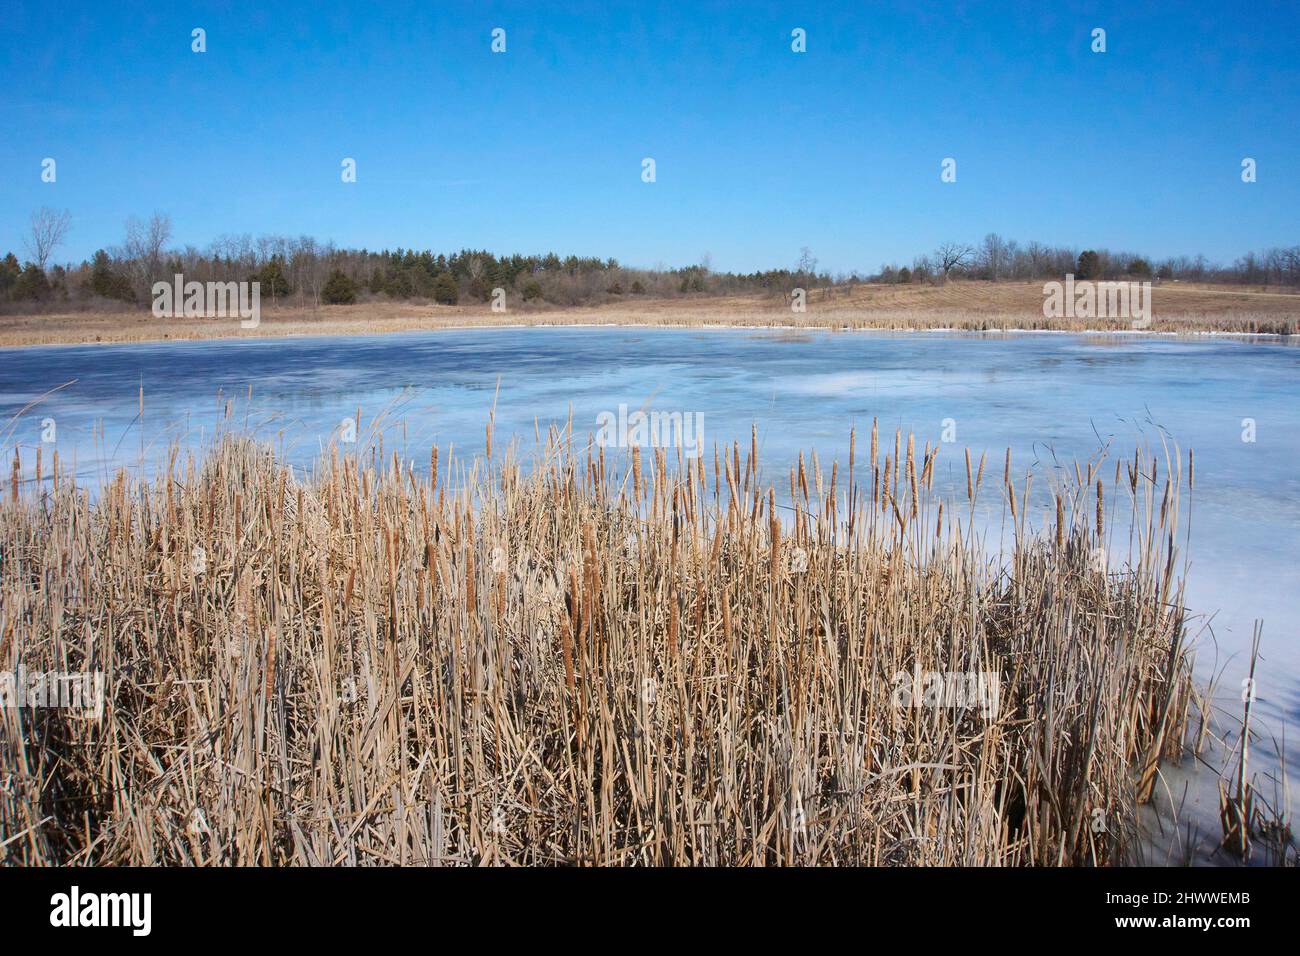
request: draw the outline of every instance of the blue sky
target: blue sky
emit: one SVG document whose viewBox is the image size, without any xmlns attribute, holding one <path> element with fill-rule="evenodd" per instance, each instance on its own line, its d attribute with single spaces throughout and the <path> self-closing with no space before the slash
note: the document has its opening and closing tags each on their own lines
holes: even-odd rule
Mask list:
<svg viewBox="0 0 1300 956">
<path fill-rule="evenodd" d="M 874 271 L 883 261 L 906 261 L 946 239 L 975 241 L 991 230 L 1013 239 L 1229 260 L 1248 250 L 1300 242 L 1300 4 L 1289 3 L 895 4 L 519 4 L 483 3 L 71 4 L 7 0 L 0 35 L 0 249 L 19 252 L 30 211 L 43 204 L 72 210 L 73 228 L 57 260 L 78 260 L 121 240 L 125 218 L 160 210 L 172 216 L 174 244 L 203 246 L 222 233 L 310 234 L 343 245 L 591 254 L 641 266 L 689 264 L 710 252 L 714 268 L 740 270 L 792 265 L 805 245 L 829 271 Z M 1239 164 L 1248 155 L 1258 162 L 1258 182 L 1242 184 Z M 342 158 L 357 159 L 358 182 L 340 182 Z M 492 28 L 506 29 L 507 53 L 489 52 Z M 57 159 L 57 183 L 41 183 L 42 158 Z M 207 30 L 207 53 L 190 52 L 192 28 Z M 940 183 L 944 157 L 957 159 L 957 183 Z M 1106 28 L 1107 52 L 1090 52 L 1092 28 Z M 657 183 L 641 182 L 642 157 L 656 159 Z M 790 32 L 807 31 L 807 53 L 792 53 Z"/>
</svg>

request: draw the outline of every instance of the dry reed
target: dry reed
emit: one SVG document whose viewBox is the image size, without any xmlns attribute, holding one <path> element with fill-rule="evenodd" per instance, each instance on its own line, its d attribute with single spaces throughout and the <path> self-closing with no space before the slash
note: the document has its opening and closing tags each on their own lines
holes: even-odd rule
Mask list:
<svg viewBox="0 0 1300 956">
<path fill-rule="evenodd" d="M 553 429 L 535 465 L 522 467 L 514 451 L 460 464 L 431 450 L 429 481 L 406 462 L 325 457 L 313 477 L 299 477 L 255 444 L 232 438 L 147 485 L 121 474 L 92 496 L 65 477 L 0 502 L 0 670 L 105 672 L 108 694 L 101 718 L 44 708 L 0 710 L 0 840 L 11 864 L 716 864 L 1089 865 L 1121 860 L 1154 765 L 1181 746 L 1191 688 L 1173 551 L 1176 514 L 1154 489 L 1120 487 L 1133 507 L 1138 549 L 1123 571 L 1095 565 L 1102 517 L 1100 482 L 1093 524 L 1089 479 L 1053 493 L 1054 526 L 1041 535 L 1029 528 L 1030 487 L 1023 485 L 1007 553 L 986 555 L 973 520 L 984 464 L 965 461 L 967 502 L 940 502 L 932 491 L 934 450 L 918 459 L 912 437 L 882 464 L 874 425 L 869 458 L 833 472 L 828 496 L 817 459 L 793 472 L 788 502 L 762 481 L 754 447 L 714 449 L 713 470 L 658 450 L 617 467 Z M 997 706 L 963 706 L 946 697 L 907 700 L 905 674 L 994 675 Z M 1006 502 L 1017 500 L 1008 464 Z"/>
</svg>

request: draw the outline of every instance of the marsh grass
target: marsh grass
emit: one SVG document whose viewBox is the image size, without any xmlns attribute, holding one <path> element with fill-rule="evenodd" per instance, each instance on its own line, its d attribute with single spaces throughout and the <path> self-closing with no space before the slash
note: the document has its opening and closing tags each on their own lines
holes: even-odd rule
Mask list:
<svg viewBox="0 0 1300 956">
<path fill-rule="evenodd" d="M 0 316 L 0 347 L 64 343 L 122 342 L 247 337 L 372 334 L 407 331 L 522 326 L 660 326 L 668 328 L 728 327 L 781 330 L 796 335 L 818 330 L 939 331 L 1010 333 L 1024 330 L 1070 332 L 1133 332 L 1132 320 L 1121 318 L 1044 318 L 1043 282 L 956 281 L 945 284 L 868 284 L 810 291 L 806 313 L 794 313 L 780 294 L 658 298 L 650 297 L 579 307 L 512 305 L 507 313 L 494 312 L 484 305 L 438 306 L 374 300 L 358 306 L 328 306 L 317 309 L 266 306 L 258 329 L 250 331 L 227 319 L 158 319 L 147 311 Z M 1244 335 L 1294 336 L 1300 327 L 1300 294 L 1259 293 L 1232 286 L 1197 286 L 1167 283 L 1152 290 L 1154 309 L 1151 325 L 1141 333 L 1200 335 L 1213 332 Z"/>
<path fill-rule="evenodd" d="M 466 463 L 433 448 L 428 475 L 398 457 L 328 455 L 310 476 L 296 474 L 262 446 L 230 436 L 146 484 L 122 473 L 92 494 L 56 472 L 8 491 L 0 508 L 0 669 L 104 671 L 109 696 L 99 719 L 50 708 L 0 710 L 0 839 L 10 864 L 706 864 L 1088 865 L 1122 861 L 1162 757 L 1181 750 L 1192 693 L 1176 547 L 1181 466 L 1167 459 L 1081 466 L 1055 489 L 1042 523 L 1030 519 L 1031 481 L 966 458 L 966 495 L 946 502 L 933 490 L 938 451 L 905 436 L 852 441 L 847 469 L 810 459 L 772 481 L 761 473 L 755 446 L 719 448 L 694 461 L 651 448 L 616 462 L 554 427 L 525 467 L 512 447 Z M 1000 694 L 993 709 L 900 699 L 900 674 L 996 674 Z M 974 517 L 983 497 L 1006 511 L 1010 542 L 990 556 Z"/>
</svg>

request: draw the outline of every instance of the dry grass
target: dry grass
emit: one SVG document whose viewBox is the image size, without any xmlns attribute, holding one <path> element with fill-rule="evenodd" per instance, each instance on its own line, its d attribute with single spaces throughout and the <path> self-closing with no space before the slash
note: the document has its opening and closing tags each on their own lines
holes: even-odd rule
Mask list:
<svg viewBox="0 0 1300 956">
<path fill-rule="evenodd" d="M 1042 283 L 952 282 L 946 285 L 867 285 L 811 294 L 805 314 L 793 314 L 778 295 L 655 299 L 626 297 L 606 305 L 581 308 L 514 308 L 500 315 L 481 305 L 455 307 L 388 302 L 306 309 L 264 305 L 260 327 L 243 331 L 237 319 L 156 319 L 147 311 L 0 316 L 0 346 L 198 339 L 253 336 L 370 334 L 447 328 L 545 324 L 574 325 L 607 323 L 620 325 L 804 327 L 811 328 L 1007 330 L 1019 329 L 1128 331 L 1131 322 L 1121 319 L 1084 320 L 1043 318 Z M 1153 288 L 1154 316 L 1150 331 L 1295 334 L 1300 328 L 1300 295 L 1223 287 L 1170 283 Z"/>
<path fill-rule="evenodd" d="M 0 710 L 0 828 L 10 863 L 27 864 L 1106 864 L 1123 858 L 1137 803 L 1149 798 L 1158 758 L 1180 749 L 1191 690 L 1174 550 L 1181 468 L 1177 459 L 1084 467 L 1052 495 L 1045 526 L 1036 533 L 1026 513 L 1031 481 L 968 460 L 968 495 L 943 503 L 932 490 L 937 452 L 902 436 L 860 438 L 847 468 L 803 461 L 776 493 L 751 451 L 731 447 L 691 463 L 658 451 L 614 464 L 554 430 L 528 469 L 509 452 L 452 467 L 434 454 L 428 478 L 399 460 L 333 458 L 302 479 L 252 443 L 232 438 L 147 486 L 121 475 L 93 498 L 58 473 L 25 490 L 15 484 L 0 507 L 0 668 L 106 672 L 109 697 L 100 720 L 50 708 Z M 999 675 L 999 707 L 901 706 L 894 675 L 916 671 Z M 991 559 L 972 527 L 976 507 L 1001 501 L 1012 546 Z M 1123 570 L 1097 563 L 1096 547 L 1126 548 Z"/>
</svg>

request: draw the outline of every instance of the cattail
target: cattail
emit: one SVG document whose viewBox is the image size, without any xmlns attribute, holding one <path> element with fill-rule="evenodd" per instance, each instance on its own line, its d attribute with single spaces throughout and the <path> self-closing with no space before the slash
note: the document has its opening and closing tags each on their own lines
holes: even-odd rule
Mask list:
<svg viewBox="0 0 1300 956">
<path fill-rule="evenodd" d="M 679 603 L 675 584 L 670 583 L 668 596 L 669 606 L 669 626 L 667 638 L 667 649 L 670 660 L 676 658 L 679 644 Z"/>
<path fill-rule="evenodd" d="M 781 533 L 780 524 L 776 514 L 774 494 L 774 489 L 769 489 L 769 497 L 768 501 L 770 524 L 770 571 L 773 581 L 779 580 L 780 560 Z"/>
<path fill-rule="evenodd" d="M 1102 479 L 1098 479 L 1096 486 L 1096 525 L 1097 535 L 1099 539 L 1104 539 L 1104 496 Z"/>
<path fill-rule="evenodd" d="M 901 430 L 896 428 L 893 458 L 893 467 L 890 473 L 890 480 L 891 496 L 897 487 L 898 479 L 898 471 L 901 459 Z"/>
<path fill-rule="evenodd" d="M 265 698 L 269 701 L 273 696 L 276 679 L 276 633 L 274 628 L 270 628 L 267 635 L 268 639 L 264 693 Z"/>
<path fill-rule="evenodd" d="M 531 472 L 477 458 L 439 478 L 439 448 L 430 448 L 428 488 L 414 479 L 409 458 L 326 454 L 308 480 L 268 456 L 224 448 L 147 484 L 119 475 L 91 497 L 74 486 L 24 511 L 0 505 L 0 583 L 18 596 L 37 580 L 42 600 L 23 601 L 21 628 L 0 626 L 0 661 L 22 649 L 50 663 L 85 656 L 81 634 L 67 620 L 130 620 L 131 627 L 102 629 L 93 649 L 104 661 L 140 660 L 140 692 L 117 694 L 101 722 L 65 721 L 57 745 L 30 734 L 32 766 L 46 766 L 51 785 L 114 789 L 112 753 L 205 746 L 203 734 L 243 706 L 247 731 L 222 737 L 217 790 L 257 782 L 254 801 L 202 800 L 204 839 L 147 840 L 183 827 L 131 787 L 112 791 L 145 836 L 118 833 L 55 800 L 48 809 L 64 833 L 87 833 L 84 841 L 13 840 L 2 851 L 21 864 L 268 863 L 290 859 L 278 839 L 296 806 L 336 821 L 321 861 L 468 859 L 607 863 L 886 862 L 899 844 L 923 833 L 930 863 L 1114 864 L 1110 841 L 1090 840 L 1078 813 L 1061 813 L 1052 795 L 1132 778 L 1149 800 L 1166 742 L 1185 738 L 1194 685 L 1169 632 L 1181 615 L 1181 587 L 1160 537 L 1143 535 L 1138 557 L 1108 577 L 1068 571 L 1065 556 L 1089 537 L 1087 493 L 1097 494 L 1098 534 L 1104 533 L 1104 463 L 1074 484 L 1065 469 L 1036 514 L 1032 470 L 1004 487 L 1014 533 L 1009 544 L 928 496 L 933 526 L 919 520 L 919 488 L 934 489 L 938 447 L 872 454 L 879 513 L 863 503 L 864 534 L 840 535 L 837 463 L 818 512 L 804 504 L 800 484 L 823 495 L 819 457 L 789 470 L 790 536 L 752 439 L 747 463 L 715 445 L 715 501 L 707 501 L 705 463 L 657 452 L 639 502 L 606 499 L 598 455 L 555 427 Z M 882 674 L 984 668 L 988 634 L 1000 660 L 1025 662 L 1005 688 L 1016 717 L 996 722 L 997 746 L 971 747 L 992 720 L 950 707 L 900 707 Z M 792 838 L 780 817 L 838 775 L 874 779 L 898 756 L 953 766 L 952 774 L 909 771 L 857 795 L 873 827 L 834 827 Z M 1072 760 L 1074 712 L 1036 703 L 1053 699 L 1104 703 L 1084 716 L 1090 760 Z M 1034 817 L 1025 833 L 999 825 L 999 795 L 1014 791 Z M 372 827 L 376 814 L 408 810 L 411 800 L 427 801 L 429 826 Z M 963 781 L 978 842 L 952 814 L 952 780 Z M 966 488 L 972 509 L 988 459 L 965 452 Z M 1177 522 L 1178 458 L 1172 458 L 1162 508 Z M 482 819 L 501 804 L 524 825 L 499 834 Z M 855 439 L 851 433 L 846 494 L 855 499 Z M 184 571 L 191 549 L 205 549 L 206 572 Z M 792 796 L 790 769 L 816 771 Z M 1020 771 L 1025 751 L 1051 774 Z M 769 579 L 762 578 L 764 531 L 769 534 Z M 487 599 L 476 601 L 480 562 Z M 504 566 L 493 544 L 518 557 Z M 912 492 L 913 519 L 897 493 Z M 1106 626 L 1069 628 L 1072 617 Z"/>
<path fill-rule="evenodd" d="M 571 698 L 575 695 L 576 687 L 575 662 L 575 616 L 577 612 L 576 577 L 573 577 L 571 587 L 572 600 L 570 613 L 562 618 L 561 625 L 559 629 L 561 641 L 567 691 Z"/>
<path fill-rule="evenodd" d="M 916 518 L 918 511 L 918 490 L 917 473 L 914 454 L 914 435 L 909 433 L 908 441 L 906 470 L 910 485 L 911 497 L 911 517 Z"/>
<path fill-rule="evenodd" d="M 1194 478 L 1195 474 L 1194 467 L 1194 450 L 1189 449 L 1189 468 L 1188 473 L 1189 491 L 1194 489 Z"/>
<path fill-rule="evenodd" d="M 468 613 L 472 615 L 475 613 L 476 603 L 475 559 L 472 540 L 470 540 L 466 549 L 465 582 L 465 600 Z"/>
<path fill-rule="evenodd" d="M 1064 513 L 1063 502 L 1061 497 L 1058 493 L 1055 497 L 1056 511 L 1056 548 L 1058 553 L 1064 553 Z"/>
<path fill-rule="evenodd" d="M 344 601 L 345 614 L 350 607 L 354 588 L 356 573 L 355 565 L 349 569 L 348 579 L 345 586 Z"/>
</svg>

